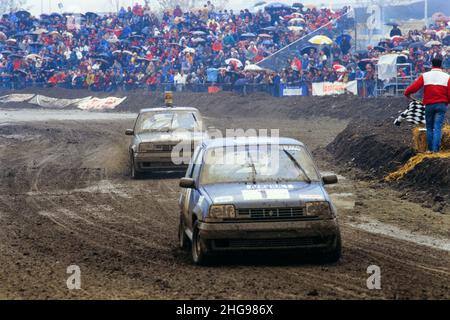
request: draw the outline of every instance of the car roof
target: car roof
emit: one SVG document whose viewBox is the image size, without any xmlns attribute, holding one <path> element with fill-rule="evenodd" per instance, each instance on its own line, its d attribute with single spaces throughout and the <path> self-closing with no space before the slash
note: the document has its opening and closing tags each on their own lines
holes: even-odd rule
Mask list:
<svg viewBox="0 0 450 320">
<path fill-rule="evenodd" d="M 190 107 L 158 107 L 154 108 L 148 108 L 142 109 L 141 108 L 140 113 L 151 112 L 170 111 L 187 111 L 198 112 L 200 111 L 196 108 Z"/>
<path fill-rule="evenodd" d="M 206 140 L 203 142 L 203 146 L 207 149 L 221 147 L 226 147 L 246 145 L 295 145 L 304 146 L 304 144 L 296 139 L 284 137 L 246 137 L 242 138 L 221 138 Z"/>
</svg>

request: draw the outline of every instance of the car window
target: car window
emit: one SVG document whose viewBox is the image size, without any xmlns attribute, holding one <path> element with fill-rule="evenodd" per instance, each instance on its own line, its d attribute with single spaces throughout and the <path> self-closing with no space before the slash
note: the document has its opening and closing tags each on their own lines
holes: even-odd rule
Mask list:
<svg viewBox="0 0 450 320">
<path fill-rule="evenodd" d="M 200 148 L 199 151 L 199 155 L 198 153 L 197 158 L 194 164 L 193 170 L 192 177 L 197 180 L 199 176 L 200 170 L 202 166 L 201 161 L 199 161 L 203 156 L 204 150 Z"/>
<path fill-rule="evenodd" d="M 190 111 L 175 111 L 165 110 L 163 111 L 145 112 L 140 115 L 136 123 L 135 130 L 137 134 L 144 132 L 162 132 L 173 131 L 177 129 L 181 129 L 193 131 L 193 130 L 200 129 L 200 119 L 198 115 L 194 112 Z"/>
<path fill-rule="evenodd" d="M 264 146 L 249 146 L 234 148 L 225 148 L 221 147 L 210 149 L 205 153 L 200 180 L 200 184 L 226 183 L 233 182 L 270 182 L 303 181 L 307 182 L 314 181 L 319 181 L 320 179 L 312 158 L 305 148 L 299 145 L 268 145 Z"/>
<path fill-rule="evenodd" d="M 186 177 L 191 178 L 192 178 L 193 170 L 195 166 L 195 165 L 198 161 L 198 156 L 200 152 L 201 147 L 200 146 L 196 148 L 194 152 L 190 162 L 188 168 L 186 172 Z"/>
</svg>

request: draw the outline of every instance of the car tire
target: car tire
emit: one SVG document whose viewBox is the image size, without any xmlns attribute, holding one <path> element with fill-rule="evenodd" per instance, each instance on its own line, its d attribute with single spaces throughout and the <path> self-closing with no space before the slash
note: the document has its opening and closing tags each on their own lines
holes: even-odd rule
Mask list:
<svg viewBox="0 0 450 320">
<path fill-rule="evenodd" d="M 207 251 L 207 244 L 205 240 L 201 238 L 199 231 L 200 231 L 198 227 L 198 223 L 199 222 L 195 221 L 193 227 L 193 231 L 191 249 L 191 257 L 194 264 L 199 265 L 207 265 L 209 261 Z"/>
<path fill-rule="evenodd" d="M 334 244 L 332 248 L 325 253 L 324 259 L 323 259 L 325 263 L 335 263 L 339 261 L 342 255 L 342 245 L 340 233 L 338 233 Z"/>
<path fill-rule="evenodd" d="M 130 168 L 130 177 L 133 179 L 137 179 L 141 178 L 141 173 L 137 171 L 135 165 L 133 152 L 132 154 L 131 152 L 129 164 Z"/>
<path fill-rule="evenodd" d="M 179 247 L 184 250 L 188 249 L 190 240 L 186 234 L 184 220 L 181 214 L 180 217 L 178 232 L 179 246 Z"/>
</svg>

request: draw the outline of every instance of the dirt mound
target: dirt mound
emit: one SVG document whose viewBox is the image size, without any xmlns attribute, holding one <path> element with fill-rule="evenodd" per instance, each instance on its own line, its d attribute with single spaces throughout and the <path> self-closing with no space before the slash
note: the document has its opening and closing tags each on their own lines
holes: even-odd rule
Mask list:
<svg viewBox="0 0 450 320">
<path fill-rule="evenodd" d="M 326 147 L 327 151 L 331 153 L 336 161 L 341 163 L 342 167 L 351 167 L 360 169 L 367 173 L 369 178 L 374 178 L 382 180 L 385 176 L 403 166 L 410 158 L 416 154 L 413 148 L 411 126 L 396 127 L 389 123 L 384 122 L 352 121 L 343 132 L 338 135 L 333 142 Z M 406 191 L 413 191 L 409 196 L 409 198 L 421 201 L 431 200 L 432 206 L 437 202 L 450 202 L 450 159 L 426 159 L 396 182 L 391 182 L 395 186 Z M 414 191 L 425 191 L 420 193 L 414 193 Z"/>
<path fill-rule="evenodd" d="M 450 158 L 437 158 L 435 159 L 426 159 L 415 167 L 415 169 L 406 174 L 398 183 L 402 187 L 418 189 L 419 190 L 428 192 L 435 195 L 434 201 L 441 202 L 445 200 L 445 199 L 450 201 Z"/>
<path fill-rule="evenodd" d="M 332 153 L 338 162 L 346 162 L 361 169 L 368 171 L 375 177 L 380 178 L 397 168 L 408 160 L 414 153 L 411 140 L 411 128 L 404 126 L 399 128 L 392 125 L 381 122 L 372 123 L 367 121 L 354 121 L 349 124 L 345 130 L 338 135 L 332 143 L 327 146 L 327 150 Z"/>
</svg>

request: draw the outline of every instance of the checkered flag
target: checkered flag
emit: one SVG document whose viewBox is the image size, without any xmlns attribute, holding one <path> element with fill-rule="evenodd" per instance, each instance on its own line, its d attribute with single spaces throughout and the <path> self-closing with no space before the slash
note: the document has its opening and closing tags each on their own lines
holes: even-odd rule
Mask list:
<svg viewBox="0 0 450 320">
<path fill-rule="evenodd" d="M 403 111 L 400 115 L 394 122 L 395 125 L 400 126 L 401 122 L 404 120 L 416 124 L 425 124 L 425 106 L 421 103 L 423 102 L 416 100 L 414 100 L 409 103 L 409 106 L 407 110 Z"/>
</svg>

